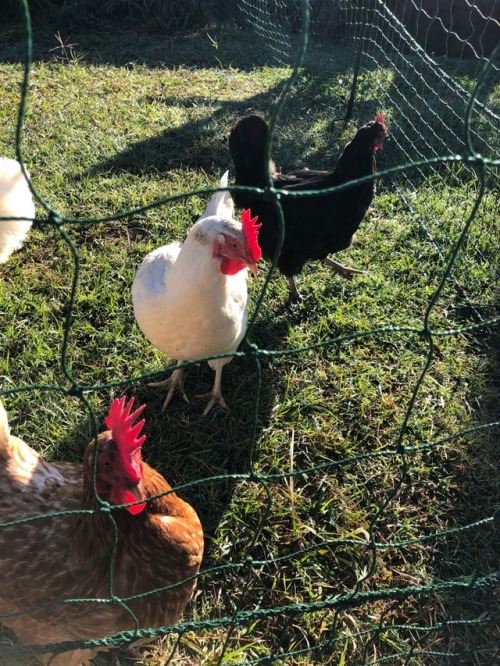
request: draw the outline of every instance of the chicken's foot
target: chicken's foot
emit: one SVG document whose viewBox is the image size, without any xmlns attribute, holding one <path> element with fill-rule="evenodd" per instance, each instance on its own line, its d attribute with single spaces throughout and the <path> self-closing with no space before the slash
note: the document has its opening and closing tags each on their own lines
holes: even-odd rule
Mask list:
<svg viewBox="0 0 500 666">
<path fill-rule="evenodd" d="M 224 409 L 229 410 L 229 408 L 222 394 L 213 389 L 206 393 L 196 395 L 195 398 L 211 398 L 207 404 L 203 413 L 203 416 L 206 416 L 211 410 L 217 404 L 224 408 Z"/>
<path fill-rule="evenodd" d="M 364 274 L 365 271 L 348 267 L 341 264 L 335 261 L 328 257 L 322 260 L 325 265 L 331 268 L 340 275 L 347 278 L 355 274 Z"/>
<path fill-rule="evenodd" d="M 167 379 L 162 381 L 149 383 L 148 386 L 158 388 L 168 388 L 168 392 L 160 413 L 164 413 L 168 406 L 176 390 L 180 391 L 185 401 L 190 402 L 183 388 L 184 370 L 181 368 L 176 368 Z"/>
<path fill-rule="evenodd" d="M 120 657 L 124 658 L 127 662 L 134 661 L 139 661 L 143 659 L 143 655 L 140 651 L 135 648 L 131 646 L 128 646 L 123 648 L 119 648 L 111 650 L 111 657 L 110 661 L 112 666 L 122 666 L 120 661 Z"/>
<path fill-rule="evenodd" d="M 288 276 L 287 278 L 289 287 L 290 301 L 297 303 L 302 302 L 303 298 L 296 286 L 295 281 L 293 276 Z"/>
<path fill-rule="evenodd" d="M 221 386 L 222 372 L 224 365 L 229 361 L 226 359 L 220 359 L 224 363 L 213 363 L 212 367 L 215 372 L 215 377 L 213 386 L 211 391 L 203 394 L 199 394 L 194 397 L 199 398 L 210 398 L 203 413 L 205 417 L 211 410 L 217 404 L 227 410 L 229 409 L 221 391 Z"/>
</svg>

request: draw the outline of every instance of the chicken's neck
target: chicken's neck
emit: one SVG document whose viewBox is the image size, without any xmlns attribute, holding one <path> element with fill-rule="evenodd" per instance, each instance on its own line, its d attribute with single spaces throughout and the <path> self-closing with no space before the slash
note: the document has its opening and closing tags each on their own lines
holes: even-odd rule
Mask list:
<svg viewBox="0 0 500 666">
<path fill-rule="evenodd" d="M 149 513 L 159 513 L 163 515 L 177 515 L 179 511 L 179 505 L 184 504 L 177 496 L 172 490 L 171 486 L 162 475 L 145 463 L 143 463 L 143 486 L 145 494 L 147 498 L 155 498 L 148 502 L 145 510 Z"/>
<path fill-rule="evenodd" d="M 135 516 L 124 509 L 118 509 L 114 510 L 111 503 L 109 508 L 98 500 L 93 488 L 92 471 L 85 475 L 83 484 L 82 509 L 95 511 L 95 514 L 80 514 L 84 516 L 91 516 L 94 522 L 103 518 L 108 522 L 110 513 L 116 518 L 118 525 L 137 524 L 148 514 L 155 512 L 166 514 L 174 512 L 178 499 L 175 493 L 170 493 L 171 487 L 163 477 L 146 463 L 143 461 L 143 475 L 140 485 L 146 499 L 153 497 L 156 498 L 147 502 L 144 510 Z M 154 496 L 161 495 L 159 498 Z"/>
<path fill-rule="evenodd" d="M 169 283 L 173 282 L 183 285 L 184 294 L 187 295 L 191 290 L 195 290 L 199 293 L 206 294 L 206 289 L 218 289 L 225 283 L 227 278 L 221 271 L 221 259 L 214 256 L 214 243 L 202 228 L 193 227 L 185 241 L 175 263 L 172 267 L 168 277 Z M 200 286 L 204 289 L 200 292 Z"/>
<path fill-rule="evenodd" d="M 358 151 L 351 143 L 346 146 L 337 163 L 336 167 L 331 175 L 332 181 L 331 185 L 335 185 L 375 173 L 376 167 L 376 162 L 373 150 Z"/>
</svg>

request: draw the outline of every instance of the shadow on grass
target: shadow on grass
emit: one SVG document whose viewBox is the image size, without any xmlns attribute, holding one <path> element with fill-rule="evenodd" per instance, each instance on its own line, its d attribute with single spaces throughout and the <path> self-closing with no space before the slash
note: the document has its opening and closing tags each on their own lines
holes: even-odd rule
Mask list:
<svg viewBox="0 0 500 666">
<path fill-rule="evenodd" d="M 498 528 L 498 509 L 500 498 L 498 487 L 498 472 L 500 461 L 498 444 L 499 426 L 471 433 L 468 438 L 469 444 L 461 456 L 451 456 L 447 466 L 459 485 L 460 492 L 450 512 L 451 522 L 459 528 L 491 517 L 492 522 L 486 522 L 474 529 L 465 529 L 446 539 L 439 545 L 441 556 L 437 561 L 435 569 L 437 577 L 443 580 L 471 576 L 472 582 L 470 586 L 441 601 L 445 620 L 449 628 L 444 634 L 443 644 L 450 652 L 463 650 L 466 655 L 458 663 L 493 663 L 498 652 L 498 609 L 497 596 L 499 551 Z M 477 342 L 483 349 L 479 355 L 485 357 L 485 366 L 478 375 L 478 383 L 472 393 L 478 426 L 483 426 L 500 421 L 499 397 L 500 375 L 500 332 L 497 325 L 486 334 L 482 333 Z M 490 585 L 475 585 L 475 579 L 490 577 Z"/>
<path fill-rule="evenodd" d="M 240 117 L 254 113 L 262 114 L 270 123 L 277 110 L 276 104 L 283 90 L 284 80 L 264 91 L 242 101 L 216 101 L 216 108 L 208 114 L 193 118 L 179 127 L 169 129 L 147 139 L 132 144 L 111 158 L 101 161 L 78 177 L 97 177 L 110 172 L 125 172 L 141 176 L 151 171 L 167 173 L 172 170 L 189 169 L 220 173 L 227 169 L 234 170 L 227 143 L 230 131 Z M 279 165 L 286 164 L 283 170 L 307 166 L 314 168 L 333 169 L 348 139 L 342 137 L 345 129 L 345 98 L 333 99 L 324 87 L 324 79 L 313 77 L 304 78 L 292 88 L 274 134 L 271 155 Z M 313 148 L 310 134 L 311 126 L 304 120 L 312 97 L 325 108 L 329 108 L 330 125 L 320 145 Z M 377 102 L 360 102 L 357 124 L 361 125 L 368 121 L 377 110 Z M 192 96 L 180 102 L 187 107 L 210 107 L 214 102 L 212 98 Z M 161 97 L 161 103 L 166 108 L 179 105 L 179 97 Z M 379 170 L 388 166 L 385 153 L 378 156 Z M 288 125 L 287 131 L 293 128 L 290 138 L 284 138 L 284 125 Z M 300 156 L 307 152 L 308 156 L 305 162 Z"/>
<path fill-rule="evenodd" d="M 222 24 L 208 24 L 204 27 L 171 35 L 153 27 L 147 28 L 116 17 L 113 21 L 86 23 L 66 17 L 53 22 L 34 17 L 32 21 L 33 46 L 32 51 L 34 61 L 49 61 L 56 58 L 64 62 L 84 62 L 90 65 L 110 65 L 120 67 L 142 65 L 150 68 L 185 67 L 215 67 L 230 66 L 249 71 L 258 66 L 274 65 L 281 60 L 292 63 L 297 51 L 291 46 L 298 40 L 298 36 L 290 36 L 290 42 L 270 44 L 251 29 Z M 26 58 L 26 31 L 21 20 L 3 23 L 3 39 L 0 48 L 0 62 L 24 62 Z"/>
<path fill-rule="evenodd" d="M 172 37 L 153 32 L 139 33 L 126 22 L 85 29 L 75 24 L 42 26 L 35 20 L 33 27 L 33 61 L 63 63 L 69 66 L 73 63 L 83 63 L 94 66 L 139 67 L 166 69 L 179 68 L 220 70 L 221 76 L 227 76 L 227 70 L 250 72 L 262 67 L 283 67 L 275 58 L 275 51 L 252 31 L 224 26 L 213 26 L 192 33 Z M 165 171 L 186 167 L 209 169 L 214 165 L 228 167 L 231 159 L 224 140 L 240 115 L 258 112 L 271 119 L 288 73 L 283 69 L 283 81 L 266 91 L 242 101 L 230 102 L 193 96 L 181 102 L 178 97 L 165 96 L 157 100 L 167 108 L 181 104 L 194 107 L 217 104 L 214 112 L 141 142 L 135 143 L 111 159 L 99 163 L 89 173 L 94 176 L 113 170 L 142 173 L 152 169 Z M 334 60 L 329 53 L 327 68 L 303 70 L 299 81 L 289 93 L 281 123 L 287 117 L 301 124 L 312 104 L 331 115 L 332 125 L 326 153 L 323 149 L 309 154 L 310 166 L 321 168 L 333 167 L 345 141 L 338 142 L 342 132 L 348 93 L 332 95 L 331 90 L 323 88 L 325 82 L 340 77 L 345 81 L 352 73 L 356 44 L 338 46 Z M 23 63 L 26 57 L 25 35 L 18 25 L 6 26 L 0 54 L 0 62 Z M 277 152 L 298 154 L 310 145 L 310 136 L 298 130 L 293 142 Z M 366 122 L 378 110 L 376 101 L 360 96 L 357 108 L 360 122 Z M 376 69 L 376 65 L 368 61 L 364 69 Z M 295 163 L 289 168 L 305 165 Z M 274 139 L 279 139 L 279 129 Z"/>
</svg>

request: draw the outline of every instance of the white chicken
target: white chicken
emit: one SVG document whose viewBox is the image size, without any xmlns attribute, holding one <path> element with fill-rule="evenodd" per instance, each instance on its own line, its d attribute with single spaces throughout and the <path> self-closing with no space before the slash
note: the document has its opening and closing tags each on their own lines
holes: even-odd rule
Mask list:
<svg viewBox="0 0 500 666">
<path fill-rule="evenodd" d="M 195 360 L 208 356 L 234 352 L 243 338 L 247 327 L 248 296 L 247 291 L 247 266 L 255 275 L 261 252 L 258 242 L 257 216 L 252 220 L 250 210 L 242 211 L 241 224 L 233 219 L 234 205 L 229 191 L 216 191 L 203 214 L 192 227 L 183 244 L 175 242 L 157 249 L 146 256 L 135 277 L 132 288 L 132 296 L 136 320 L 143 333 L 156 348 L 177 361 Z M 233 357 L 227 356 L 207 361 L 215 373 L 213 388 L 209 393 L 196 397 L 209 397 L 204 416 L 217 404 L 228 409 L 221 391 L 222 369 Z M 161 411 L 166 409 L 176 390 L 180 389 L 185 400 L 189 400 L 182 388 L 183 368 L 176 368 L 168 379 L 150 385 L 169 389 Z M 228 177 L 227 171 L 218 183 L 220 188 L 227 187 Z"/>
<path fill-rule="evenodd" d="M 0 218 L 25 218 L 23 219 L 0 219 L 0 263 L 5 263 L 13 252 L 21 247 L 31 226 L 35 213 L 35 208 L 31 192 L 18 160 L 0 157 Z"/>
</svg>

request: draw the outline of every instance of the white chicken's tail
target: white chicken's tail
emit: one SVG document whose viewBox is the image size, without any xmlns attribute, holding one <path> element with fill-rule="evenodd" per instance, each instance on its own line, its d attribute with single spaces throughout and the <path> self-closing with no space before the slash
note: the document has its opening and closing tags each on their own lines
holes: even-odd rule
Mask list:
<svg viewBox="0 0 500 666">
<path fill-rule="evenodd" d="M 10 432 L 7 415 L 6 411 L 1 400 L 0 401 L 0 450 L 6 446 L 9 440 Z"/>
<path fill-rule="evenodd" d="M 234 213 L 234 203 L 229 190 L 219 191 L 214 193 L 202 217 L 216 216 L 225 219 L 233 219 Z M 219 182 L 219 188 L 227 187 L 228 183 L 228 170 L 222 176 Z"/>
<path fill-rule="evenodd" d="M 0 218 L 28 218 L 23 220 L 16 220 L 12 219 L 0 220 L 0 263 L 4 263 L 13 251 L 20 248 L 28 232 L 35 214 L 35 208 L 30 190 L 19 163 L 15 159 L 5 158 L 0 158 Z"/>
</svg>

